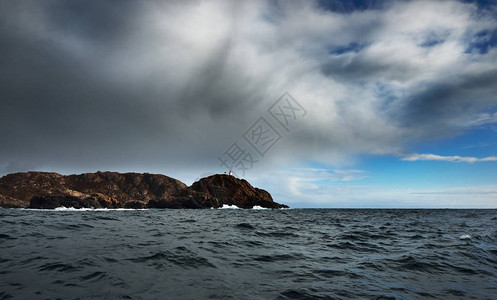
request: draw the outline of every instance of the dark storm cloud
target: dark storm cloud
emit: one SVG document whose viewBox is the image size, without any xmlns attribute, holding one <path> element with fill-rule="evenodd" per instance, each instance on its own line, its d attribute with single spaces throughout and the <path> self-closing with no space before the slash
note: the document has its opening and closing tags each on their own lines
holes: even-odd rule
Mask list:
<svg viewBox="0 0 497 300">
<path fill-rule="evenodd" d="M 127 156 L 129 148 L 136 149 L 135 145 L 150 137 L 142 133 L 148 133 L 154 136 L 154 130 L 159 129 L 163 135 L 168 133 L 167 120 L 156 117 L 164 109 L 139 99 L 145 96 L 138 91 L 128 90 L 126 86 L 113 87 L 99 80 L 94 71 L 98 66 L 93 60 L 81 61 L 76 59 L 57 45 L 58 41 L 39 35 L 16 31 L 15 26 L 21 27 L 27 24 L 16 24 L 15 20 L 28 11 L 4 7 L 3 13 L 9 14 L 10 26 L 4 27 L 0 35 L 1 39 L 2 67 L 0 86 L 1 93 L 0 114 L 2 121 L 0 132 L 2 148 L 1 156 L 9 161 L 31 161 L 37 168 L 42 161 L 58 160 L 64 162 L 76 161 L 80 163 L 96 161 L 101 162 L 112 157 Z M 113 16 L 108 8 L 109 3 L 83 5 L 82 2 L 43 2 L 44 5 L 32 2 L 30 7 L 47 18 L 49 30 L 60 30 L 67 34 L 93 41 L 99 40 L 103 43 L 112 43 L 106 39 L 117 35 L 118 28 L 125 27 L 125 22 L 109 21 Z"/>
<path fill-rule="evenodd" d="M 6 18 L 0 32 L 1 57 L 0 106 L 0 138 L 3 173 L 54 166 L 61 169 L 65 166 L 96 168 L 127 163 L 149 165 L 165 165 L 193 157 L 198 160 L 214 161 L 213 151 L 221 151 L 221 147 L 241 130 L 232 126 L 221 126 L 211 120 L 232 122 L 250 120 L 250 113 L 240 115 L 241 110 L 247 112 L 261 97 L 256 87 L 237 78 L 238 71 L 231 69 L 226 60 L 230 52 L 230 37 L 225 38 L 205 59 L 199 60 L 187 81 L 181 85 L 172 87 L 168 80 L 176 75 L 174 70 L 156 73 L 146 73 L 146 79 L 139 79 L 129 84 L 124 78 L 127 71 L 106 74 L 105 63 L 120 53 L 120 48 L 140 41 L 140 34 L 148 29 L 141 24 L 148 22 L 147 18 L 135 19 L 151 8 L 139 2 L 91 1 L 35 1 L 9 5 L 3 1 L 2 13 Z M 125 49 L 122 60 L 142 64 L 132 51 Z M 159 11 L 164 8 L 158 4 L 152 8 Z M 153 47 L 157 46 L 154 41 L 146 40 Z"/>
<path fill-rule="evenodd" d="M 479 19 L 472 20 L 471 7 L 457 2 L 389 2 L 387 6 L 375 1 L 364 1 L 351 6 L 345 2 L 312 3 L 304 1 L 152 1 L 2 1 L 0 5 L 0 173 L 36 169 L 75 172 L 105 169 L 156 171 L 205 165 L 212 170 L 219 167 L 216 158 L 270 107 L 283 92 L 288 91 L 308 110 L 308 115 L 265 160 L 265 164 L 278 159 L 289 163 L 302 158 L 335 162 L 355 153 L 393 153 L 403 146 L 412 130 L 431 135 L 426 125 L 444 123 L 448 131 L 452 122 L 470 122 L 462 114 L 483 112 L 495 103 L 494 70 L 486 67 L 495 55 L 493 44 L 487 42 L 484 53 L 465 53 L 469 43 L 468 32 L 492 32 L 496 22 L 481 13 Z M 443 36 L 443 41 L 426 45 L 427 38 Z M 391 95 L 383 97 L 377 86 L 386 86 Z M 446 74 L 449 65 L 460 77 Z M 448 12 L 442 16 L 436 15 L 441 9 Z M 420 22 L 419 14 L 428 16 Z"/>
<path fill-rule="evenodd" d="M 392 1 L 368 0 L 353 0 L 349 1 L 331 0 L 318 0 L 317 4 L 319 8 L 336 12 L 349 13 L 356 11 L 359 11 L 375 9 L 382 9 L 390 5 Z"/>
<path fill-rule="evenodd" d="M 401 80 L 409 78 L 415 73 L 419 71 L 413 66 L 409 66 L 407 62 L 404 64 L 399 64 L 393 61 L 387 61 L 375 60 L 359 56 L 352 59 L 346 55 L 333 58 L 321 67 L 323 74 L 339 81 L 346 82 L 350 82 L 378 80 L 388 81 L 397 80 Z"/>
<path fill-rule="evenodd" d="M 230 65 L 229 58 L 231 50 L 231 36 L 225 40 L 220 42 L 204 62 L 199 65 L 199 69 L 192 76 L 188 81 L 181 98 L 178 103 L 183 114 L 187 116 L 196 116 L 197 113 L 206 114 L 213 118 L 218 118 L 228 116 L 239 113 L 241 111 L 249 111 L 262 97 L 260 85 L 253 85 L 248 81 L 244 81 L 242 72 Z"/>
<path fill-rule="evenodd" d="M 409 96 L 406 100 L 406 104 L 400 111 L 399 120 L 407 127 L 417 126 L 418 127 L 430 127 L 436 130 L 451 130 L 455 124 L 459 124 L 463 127 L 467 126 L 461 118 L 481 111 L 488 108 L 495 109 L 495 95 L 497 95 L 497 69 L 494 69 L 476 74 L 464 74 L 447 77 L 447 81 L 437 83 L 430 83 L 425 86 L 420 86 L 415 93 Z"/>
<path fill-rule="evenodd" d="M 46 15 L 54 30 L 59 30 L 68 34 L 78 36 L 78 37 L 104 43 L 111 43 L 125 35 L 131 30 L 136 14 L 142 7 L 138 1 L 131 1 L 127 0 L 121 1 L 91 1 L 78 0 L 74 1 L 61 1 L 49 2 L 46 6 Z"/>
</svg>

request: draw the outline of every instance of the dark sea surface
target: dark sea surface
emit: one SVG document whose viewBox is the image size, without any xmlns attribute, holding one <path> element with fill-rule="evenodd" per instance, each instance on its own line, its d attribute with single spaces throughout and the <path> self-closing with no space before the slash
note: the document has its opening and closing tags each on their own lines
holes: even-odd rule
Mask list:
<svg viewBox="0 0 497 300">
<path fill-rule="evenodd" d="M 419 299 L 430 298 L 453 299 L 497 299 L 497 210 L 347 210 L 325 209 L 251 210 L 220 209 L 216 210 L 114 210 L 72 211 L 0 209 L 0 299 L 267 299 Z"/>
</svg>

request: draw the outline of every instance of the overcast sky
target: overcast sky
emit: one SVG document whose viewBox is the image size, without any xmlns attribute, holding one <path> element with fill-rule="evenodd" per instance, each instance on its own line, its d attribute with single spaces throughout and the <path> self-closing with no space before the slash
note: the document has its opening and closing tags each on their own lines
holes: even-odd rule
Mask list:
<svg viewBox="0 0 497 300">
<path fill-rule="evenodd" d="M 65 174 L 110 170 L 168 174 L 189 184 L 200 177 L 233 169 L 237 175 L 272 193 L 275 200 L 296 207 L 497 207 L 497 6 L 490 1 L 86 1 L 0 1 L 0 175 L 29 170 L 53 171 Z"/>
</svg>

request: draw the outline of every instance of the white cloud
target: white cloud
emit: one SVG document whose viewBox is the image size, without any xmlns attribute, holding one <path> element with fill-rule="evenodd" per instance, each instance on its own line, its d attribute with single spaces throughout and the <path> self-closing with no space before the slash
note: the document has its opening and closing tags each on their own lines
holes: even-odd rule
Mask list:
<svg viewBox="0 0 497 300">
<path fill-rule="evenodd" d="M 433 154 L 413 154 L 402 157 L 402 160 L 407 161 L 436 161 L 459 162 L 471 163 L 480 162 L 493 162 L 497 161 L 497 157 L 493 156 L 481 158 L 474 157 L 452 156 L 445 156 Z"/>
</svg>

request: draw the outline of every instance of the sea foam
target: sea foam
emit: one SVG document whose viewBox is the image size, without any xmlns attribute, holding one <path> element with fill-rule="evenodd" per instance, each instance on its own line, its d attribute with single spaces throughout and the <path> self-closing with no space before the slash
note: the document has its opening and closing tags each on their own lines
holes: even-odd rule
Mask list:
<svg viewBox="0 0 497 300">
<path fill-rule="evenodd" d="M 65 207 L 58 207 L 53 210 L 60 211 L 117 211 L 127 211 L 144 210 L 148 210 L 146 209 L 141 209 L 121 208 L 110 208 L 112 209 L 106 208 L 83 208 Z M 39 209 L 42 210 L 47 210 L 45 209 Z"/>
<path fill-rule="evenodd" d="M 257 210 L 264 210 L 269 208 L 265 208 L 257 205 L 255 206 L 253 206 L 252 209 Z"/>
<path fill-rule="evenodd" d="M 238 209 L 240 208 L 235 205 L 231 205 L 223 204 L 223 206 L 219 208 L 222 209 Z"/>
</svg>

